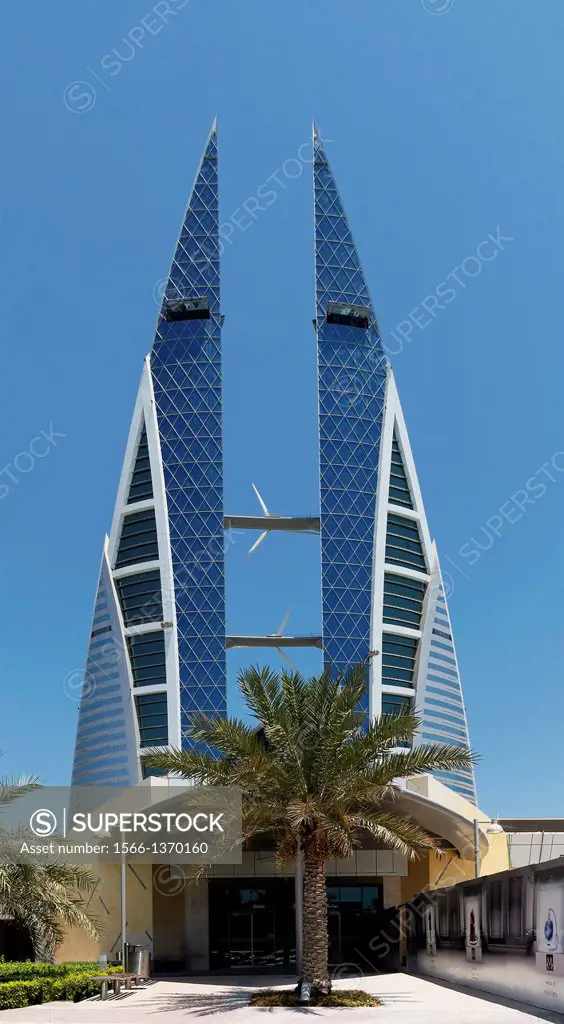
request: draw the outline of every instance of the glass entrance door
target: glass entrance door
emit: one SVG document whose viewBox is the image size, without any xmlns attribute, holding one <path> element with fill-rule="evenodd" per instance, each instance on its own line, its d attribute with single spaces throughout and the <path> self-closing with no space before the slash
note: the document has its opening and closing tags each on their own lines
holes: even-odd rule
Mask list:
<svg viewBox="0 0 564 1024">
<path fill-rule="evenodd" d="M 233 966 L 247 966 L 252 965 L 252 915 L 246 911 L 232 912 L 229 919 L 229 945 Z"/>
<path fill-rule="evenodd" d="M 370 944 L 376 933 L 378 917 L 381 903 L 381 888 L 376 885 L 341 883 L 333 885 L 329 882 L 327 889 L 329 912 L 328 918 L 329 930 L 329 960 L 331 965 L 349 968 L 352 974 L 356 970 L 374 969 L 373 958 Z"/>
<path fill-rule="evenodd" d="M 210 970 L 250 970 L 268 972 L 290 970 L 295 963 L 294 879 L 255 879 L 209 880 Z"/>
<path fill-rule="evenodd" d="M 263 908 L 253 908 L 252 915 L 252 944 L 253 966 L 276 966 L 276 928 L 275 911 Z"/>
<path fill-rule="evenodd" d="M 276 939 L 275 912 L 257 904 L 247 909 L 231 912 L 229 920 L 229 945 L 231 962 L 233 967 L 253 967 L 276 966 Z"/>
</svg>

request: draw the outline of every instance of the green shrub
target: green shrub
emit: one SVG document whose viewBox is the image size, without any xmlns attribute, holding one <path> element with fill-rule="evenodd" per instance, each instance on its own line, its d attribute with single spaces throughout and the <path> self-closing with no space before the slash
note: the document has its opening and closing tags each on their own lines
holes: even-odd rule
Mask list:
<svg viewBox="0 0 564 1024">
<path fill-rule="evenodd" d="M 50 997 L 50 993 L 51 983 L 38 979 L 31 981 L 12 981 L 0 984 L 0 1009 L 14 1008 L 18 1008 L 47 1001 Z"/>
<path fill-rule="evenodd" d="M 0 983 L 4 981 L 31 980 L 42 977 L 55 978 L 78 973 L 101 974 L 98 962 L 67 962 L 60 964 L 27 961 L 23 962 L 0 962 Z M 120 966 L 108 966 L 105 973 L 121 973 L 124 969 Z"/>
<path fill-rule="evenodd" d="M 101 986 L 91 978 L 101 973 L 97 962 L 69 962 L 57 965 L 31 962 L 13 963 L 0 962 L 0 1010 L 11 1008 L 19 1008 L 35 1004 L 59 1000 L 77 1002 L 98 994 Z M 123 973 L 123 967 L 108 967 L 104 973 Z"/>
<path fill-rule="evenodd" d="M 92 980 L 86 972 L 77 972 L 55 980 L 51 983 L 52 993 L 49 998 L 52 1000 L 64 1000 L 77 1002 L 95 995 L 99 994 L 100 988 L 100 984 Z"/>
</svg>

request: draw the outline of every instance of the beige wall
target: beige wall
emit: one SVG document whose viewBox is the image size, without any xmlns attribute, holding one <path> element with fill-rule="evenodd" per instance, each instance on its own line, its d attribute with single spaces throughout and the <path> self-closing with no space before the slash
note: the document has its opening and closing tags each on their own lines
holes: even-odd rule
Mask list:
<svg viewBox="0 0 564 1024">
<path fill-rule="evenodd" d="M 101 953 L 107 953 L 111 960 L 121 948 L 121 866 L 117 864 L 97 865 L 99 881 L 89 905 L 99 924 L 100 938 L 96 941 L 91 940 L 80 931 L 75 929 L 69 930 L 56 955 L 56 962 L 88 960 L 96 960 Z M 127 865 L 127 942 L 153 947 L 153 902 L 152 865 L 147 864 Z"/>
<path fill-rule="evenodd" d="M 460 858 L 455 851 L 449 850 L 442 853 L 430 852 L 410 862 L 407 877 L 402 879 L 401 892 L 401 903 L 409 902 L 417 893 L 440 887 L 448 886 L 475 877 L 475 868 L 474 861 Z M 480 875 L 486 875 L 509 869 L 509 859 L 508 836 L 504 833 L 488 833 L 489 851 L 482 857 Z"/>
</svg>

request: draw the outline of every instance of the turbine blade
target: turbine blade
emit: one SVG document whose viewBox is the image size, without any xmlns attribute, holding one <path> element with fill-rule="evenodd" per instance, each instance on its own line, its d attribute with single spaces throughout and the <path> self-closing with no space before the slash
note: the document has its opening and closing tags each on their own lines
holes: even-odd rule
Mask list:
<svg viewBox="0 0 564 1024">
<path fill-rule="evenodd" d="M 284 630 L 287 623 L 291 614 L 292 609 L 290 607 L 287 611 L 280 625 L 278 631 L 273 635 L 282 637 L 284 634 Z"/>
<path fill-rule="evenodd" d="M 279 654 L 283 660 L 287 662 L 287 664 L 291 667 L 294 672 L 298 672 L 297 668 L 291 660 L 283 650 L 282 648 L 278 647 L 276 649 Z"/>
<path fill-rule="evenodd" d="M 254 483 L 251 484 L 260 504 L 265 516 L 270 516 L 271 514 L 268 509 L 257 488 Z"/>
<path fill-rule="evenodd" d="M 258 547 L 264 540 L 268 535 L 268 531 L 264 531 L 258 538 L 255 542 L 251 547 L 247 553 L 248 558 Z"/>
</svg>

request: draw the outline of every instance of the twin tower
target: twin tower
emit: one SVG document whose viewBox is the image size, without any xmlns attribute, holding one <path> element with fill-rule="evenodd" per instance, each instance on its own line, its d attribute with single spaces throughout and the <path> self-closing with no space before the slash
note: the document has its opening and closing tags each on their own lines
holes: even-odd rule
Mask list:
<svg viewBox="0 0 564 1024">
<path fill-rule="evenodd" d="M 370 676 L 365 708 L 371 716 L 389 713 L 414 700 L 422 717 L 418 741 L 468 744 L 468 731 L 449 613 L 436 547 L 430 535 L 399 398 L 353 238 L 319 134 L 313 138 L 320 507 L 318 518 L 226 515 L 223 502 L 221 307 L 217 132 L 214 123 L 196 177 L 169 274 L 151 353 L 146 357 L 129 435 L 110 534 L 104 545 L 80 708 L 73 769 L 73 784 L 134 784 L 141 780 L 140 754 L 145 746 L 180 744 L 193 711 L 222 715 L 227 713 L 226 651 L 232 647 L 320 647 L 324 664 L 338 671 L 364 661 Z M 226 634 L 224 571 L 225 530 L 233 526 L 261 531 L 282 530 L 320 533 L 322 628 L 320 636 L 234 637 Z M 442 783 L 475 802 L 473 772 L 436 773 Z"/>
</svg>

